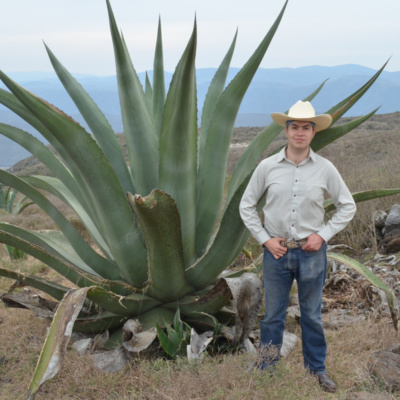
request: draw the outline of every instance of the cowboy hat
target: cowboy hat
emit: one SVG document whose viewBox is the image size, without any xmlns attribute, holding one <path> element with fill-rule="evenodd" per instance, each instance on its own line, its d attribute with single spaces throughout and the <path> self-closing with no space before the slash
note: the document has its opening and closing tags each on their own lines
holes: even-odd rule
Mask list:
<svg viewBox="0 0 400 400">
<path fill-rule="evenodd" d="M 332 118 L 330 114 L 324 114 L 316 116 L 315 111 L 313 107 L 310 102 L 306 101 L 297 101 L 289 110 L 288 114 L 278 113 L 272 113 L 271 116 L 276 123 L 281 126 L 286 127 L 286 122 L 295 120 L 297 121 L 301 121 L 314 122 L 316 131 L 320 131 L 326 129 L 330 126 L 332 122 Z"/>
</svg>

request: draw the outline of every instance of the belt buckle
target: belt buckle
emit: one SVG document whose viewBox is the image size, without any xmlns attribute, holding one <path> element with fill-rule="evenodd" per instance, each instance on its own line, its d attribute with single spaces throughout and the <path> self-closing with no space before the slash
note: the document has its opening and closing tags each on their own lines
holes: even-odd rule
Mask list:
<svg viewBox="0 0 400 400">
<path fill-rule="evenodd" d="M 307 242 L 307 239 L 301 239 L 301 240 L 294 241 L 296 240 L 290 241 L 286 241 L 288 240 L 282 241 L 280 242 L 281 246 L 285 247 L 288 249 L 294 249 L 303 247 Z"/>
</svg>

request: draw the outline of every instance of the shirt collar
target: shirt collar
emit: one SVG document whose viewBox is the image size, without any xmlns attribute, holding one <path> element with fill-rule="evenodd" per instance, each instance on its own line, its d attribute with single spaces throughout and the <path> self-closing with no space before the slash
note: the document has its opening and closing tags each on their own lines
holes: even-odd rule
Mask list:
<svg viewBox="0 0 400 400">
<path fill-rule="evenodd" d="M 280 162 L 284 160 L 286 160 L 286 155 L 285 151 L 287 146 L 281 149 L 282 150 L 278 153 L 278 157 L 277 161 Z M 304 163 L 308 161 L 310 159 L 315 162 L 316 160 L 316 154 L 310 147 L 309 156 L 302 162 Z"/>
</svg>

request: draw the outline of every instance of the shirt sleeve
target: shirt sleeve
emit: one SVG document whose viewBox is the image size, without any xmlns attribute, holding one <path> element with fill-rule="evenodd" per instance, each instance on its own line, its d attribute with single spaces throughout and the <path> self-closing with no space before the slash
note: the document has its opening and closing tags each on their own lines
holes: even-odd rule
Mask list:
<svg viewBox="0 0 400 400">
<path fill-rule="evenodd" d="M 353 198 L 349 190 L 336 168 L 331 164 L 328 176 L 327 188 L 330 195 L 336 208 L 336 211 L 332 217 L 318 233 L 326 242 L 328 241 L 345 227 L 352 219 L 356 211 L 356 206 Z"/>
<path fill-rule="evenodd" d="M 245 225 L 256 240 L 262 245 L 271 238 L 270 236 L 262 225 L 257 209 L 257 204 L 266 190 L 266 170 L 265 165 L 262 161 L 255 170 L 243 195 L 239 207 L 239 211 L 242 219 Z"/>
</svg>

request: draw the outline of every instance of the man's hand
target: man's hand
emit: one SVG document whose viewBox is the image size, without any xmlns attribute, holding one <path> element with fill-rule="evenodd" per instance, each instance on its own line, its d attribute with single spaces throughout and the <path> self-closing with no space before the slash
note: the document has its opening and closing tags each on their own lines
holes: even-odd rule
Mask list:
<svg viewBox="0 0 400 400">
<path fill-rule="evenodd" d="M 276 259 L 278 259 L 285 255 L 288 249 L 280 245 L 280 242 L 285 240 L 285 238 L 272 238 L 270 239 L 264 243 L 264 245 L 270 252 L 274 257 Z"/>
<path fill-rule="evenodd" d="M 318 251 L 321 247 L 324 242 L 324 239 L 320 236 L 318 234 L 314 234 L 309 235 L 307 239 L 307 243 L 302 247 L 302 250 L 309 251 Z"/>
</svg>

